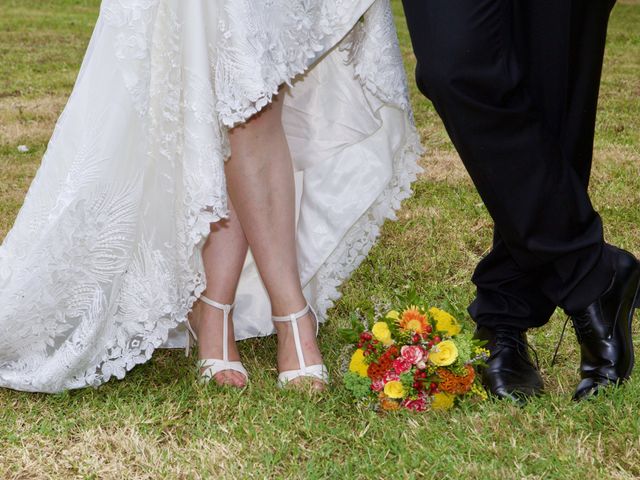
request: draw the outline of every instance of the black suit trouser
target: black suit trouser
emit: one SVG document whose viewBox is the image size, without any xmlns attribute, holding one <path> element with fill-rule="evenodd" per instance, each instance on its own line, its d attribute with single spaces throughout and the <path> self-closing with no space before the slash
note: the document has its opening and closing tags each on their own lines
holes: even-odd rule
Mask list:
<svg viewBox="0 0 640 480">
<path fill-rule="evenodd" d="M 495 223 L 493 250 L 479 264 L 473 276 L 478 295 L 468 310 L 477 323 L 488 326 L 506 325 L 525 329 L 545 324 L 557 305 L 570 312 L 585 308 L 609 286 L 613 273 L 611 254 L 604 244 L 601 219 L 592 207 L 587 190 L 590 175 L 597 102 L 608 19 L 614 0 L 403 0 L 417 62 L 416 78 L 421 91 L 431 99 Z"/>
</svg>

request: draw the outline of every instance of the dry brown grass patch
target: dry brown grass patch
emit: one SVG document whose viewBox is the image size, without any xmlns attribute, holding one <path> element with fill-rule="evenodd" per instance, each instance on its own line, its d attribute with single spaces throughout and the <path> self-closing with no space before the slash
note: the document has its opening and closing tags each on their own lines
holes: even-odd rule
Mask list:
<svg viewBox="0 0 640 480">
<path fill-rule="evenodd" d="M 626 168 L 635 169 L 636 173 L 640 176 L 640 151 L 634 147 L 622 145 L 610 145 L 605 148 L 599 148 L 594 151 L 594 167 L 593 176 L 599 180 L 608 180 L 603 176 L 603 172 L 610 171 L 612 167 L 619 168 L 621 167 Z"/>
<path fill-rule="evenodd" d="M 455 152 L 439 150 L 430 150 L 425 154 L 421 160 L 421 165 L 425 170 L 421 177 L 429 181 L 438 182 L 444 182 L 449 184 L 466 183 L 471 183 L 470 178 L 463 165 L 457 153 Z"/>
<path fill-rule="evenodd" d="M 52 131 L 53 127 L 67 100 L 67 96 L 47 96 L 35 99 L 27 99 L 19 97 L 10 97 L 0 98 L 0 144 L 4 144 L 17 147 L 18 144 L 27 140 L 32 141 L 47 141 Z"/>
<path fill-rule="evenodd" d="M 170 478 L 175 479 L 225 477 L 225 465 L 238 456 L 239 447 L 204 438 L 196 439 L 190 438 L 188 442 L 181 442 L 171 435 L 155 436 L 144 435 L 137 427 L 103 429 L 99 426 L 67 438 L 55 438 L 39 435 L 31 437 L 20 445 L 13 445 L 3 448 L 0 464 L 0 479 L 67 479 L 84 478 L 121 479 L 125 478 L 146 479 Z"/>
</svg>

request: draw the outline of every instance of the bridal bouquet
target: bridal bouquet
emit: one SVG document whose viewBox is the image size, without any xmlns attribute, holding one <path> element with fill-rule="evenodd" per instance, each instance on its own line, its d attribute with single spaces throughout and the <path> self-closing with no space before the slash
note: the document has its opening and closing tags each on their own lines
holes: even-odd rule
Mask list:
<svg viewBox="0 0 640 480">
<path fill-rule="evenodd" d="M 356 347 L 344 377 L 345 387 L 359 400 L 372 402 L 384 410 L 410 409 L 415 411 L 446 410 L 454 406 L 459 399 L 466 398 L 486 399 L 487 395 L 477 375 L 477 367 L 483 364 L 489 353 L 470 333 L 464 331 L 456 319 L 444 310 L 411 305 L 401 310 L 392 310 L 371 322 L 352 319 L 352 328 L 342 330 L 342 334 Z"/>
</svg>

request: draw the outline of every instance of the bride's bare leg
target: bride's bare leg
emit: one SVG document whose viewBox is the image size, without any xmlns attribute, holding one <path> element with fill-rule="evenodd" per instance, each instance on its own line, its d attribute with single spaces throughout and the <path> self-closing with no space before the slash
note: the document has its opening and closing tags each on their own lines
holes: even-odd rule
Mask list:
<svg viewBox="0 0 640 480">
<path fill-rule="evenodd" d="M 225 165 L 229 192 L 271 301 L 272 311 L 275 316 L 283 316 L 302 310 L 306 304 L 301 287 L 297 263 L 295 229 L 295 195 L 294 176 L 291 157 L 281 121 L 282 111 L 282 93 L 275 98 L 270 106 L 244 124 L 233 129 L 230 134 L 231 158 Z M 280 371 L 295 370 L 299 367 L 290 323 L 277 323 L 276 327 L 278 335 L 278 367 Z M 315 321 L 310 314 L 299 321 L 305 361 L 309 365 L 322 363 L 322 357 L 315 338 Z M 315 388 L 323 388 L 323 383 L 314 381 Z"/>
<path fill-rule="evenodd" d="M 248 246 L 245 236 L 233 206 L 230 201 L 229 205 L 230 211 L 229 218 L 211 225 L 211 232 L 203 248 L 203 258 L 207 282 L 207 286 L 203 294 L 209 298 L 223 304 L 230 304 L 234 302 L 237 287 L 247 252 Z M 194 308 L 192 324 L 198 334 L 200 358 L 223 358 L 222 330 L 223 326 L 223 312 L 198 301 Z M 219 384 L 226 384 L 242 387 L 247 383 L 245 377 L 238 372 L 227 370 L 214 375 L 214 380 Z M 235 361 L 240 360 L 234 336 L 232 319 L 233 311 L 229 319 L 229 335 L 226 340 L 229 346 L 229 361 Z"/>
</svg>

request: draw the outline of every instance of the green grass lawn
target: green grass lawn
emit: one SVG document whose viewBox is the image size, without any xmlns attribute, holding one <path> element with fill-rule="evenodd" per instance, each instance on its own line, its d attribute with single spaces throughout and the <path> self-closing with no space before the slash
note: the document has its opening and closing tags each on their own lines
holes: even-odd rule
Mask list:
<svg viewBox="0 0 640 480">
<path fill-rule="evenodd" d="M 53 396 L 0 391 L 0 479 L 57 478 L 465 478 L 476 479 L 546 478 L 640 478 L 640 382 L 635 378 L 624 387 L 588 402 L 573 405 L 569 398 L 578 380 L 576 341 L 569 334 L 555 367 L 549 363 L 565 317 L 558 313 L 548 326 L 532 334 L 549 394 L 521 409 L 505 403 L 490 402 L 445 413 L 380 415 L 353 405 L 339 381 L 345 346 L 337 334 L 352 310 L 390 299 L 394 291 L 412 285 L 435 304 L 448 304 L 461 315 L 474 294 L 469 279 L 475 264 L 491 245 L 491 222 L 460 163 L 431 105 L 412 89 L 416 118 L 427 152 L 422 162 L 427 171 L 415 185 L 415 196 L 406 202 L 397 222 L 386 224 L 380 242 L 342 290 L 344 295 L 321 334 L 322 347 L 335 380 L 330 392 L 311 399 L 294 392 L 280 392 L 275 386 L 275 339 L 243 341 L 240 350 L 252 375 L 252 384 L 245 393 L 196 385 L 193 364 L 180 352 L 160 351 L 151 362 L 135 369 L 124 381 L 113 381 L 98 389 L 87 389 Z M 98 11 L 99 0 L 0 0 L 0 239 L 8 231 L 37 168 L 56 119 L 70 91 Z M 593 201 L 605 220 L 607 239 L 640 255 L 640 2 L 620 2 L 613 13 L 603 80 L 592 189 Z M 393 1 L 408 71 L 412 71 L 413 59 L 399 2 Z M 31 152 L 21 155 L 15 148 L 22 143 L 30 146 Z"/>
</svg>

